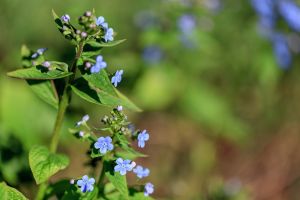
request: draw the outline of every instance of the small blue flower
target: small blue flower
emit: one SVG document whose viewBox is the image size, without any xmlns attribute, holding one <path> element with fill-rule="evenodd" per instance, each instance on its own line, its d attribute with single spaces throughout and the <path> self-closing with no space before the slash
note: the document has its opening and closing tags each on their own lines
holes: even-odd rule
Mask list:
<svg viewBox="0 0 300 200">
<path fill-rule="evenodd" d="M 138 147 L 143 148 L 145 147 L 145 141 L 148 141 L 149 139 L 149 135 L 146 130 L 143 130 L 142 132 L 138 134 L 138 139 L 137 137 L 138 141 Z"/>
<path fill-rule="evenodd" d="M 106 31 L 105 36 L 104 34 L 104 38 L 105 42 L 112 41 L 114 40 L 113 36 L 114 32 L 112 28 L 108 28 Z"/>
<path fill-rule="evenodd" d="M 123 70 L 117 70 L 115 74 L 112 78 L 111 81 L 114 85 L 116 88 L 119 82 L 120 83 L 122 79 Z"/>
<path fill-rule="evenodd" d="M 103 27 L 104 29 L 108 29 L 108 23 L 106 23 L 104 18 L 105 17 L 101 16 L 97 18 L 96 21 L 96 25 L 99 26 Z"/>
<path fill-rule="evenodd" d="M 87 115 L 83 116 L 84 117 L 80 120 L 82 121 L 77 122 L 76 125 L 77 126 L 83 125 L 82 124 L 87 122 L 89 119 L 89 115 Z"/>
<path fill-rule="evenodd" d="M 32 58 L 36 58 L 41 55 L 43 55 L 43 53 L 48 49 L 46 48 L 41 48 L 37 49 L 37 51 L 31 56 Z"/>
<path fill-rule="evenodd" d="M 94 178 L 90 178 L 86 175 L 84 175 L 81 180 L 79 180 L 78 179 L 77 184 L 80 188 L 83 193 L 88 192 L 94 191 L 92 190 L 94 189 L 93 184 L 95 183 L 95 179 Z"/>
<path fill-rule="evenodd" d="M 281 68 L 286 69 L 288 69 L 290 66 L 292 62 L 292 56 L 289 49 L 286 38 L 283 35 L 279 34 L 275 34 L 273 38 L 273 47 L 277 62 Z"/>
<path fill-rule="evenodd" d="M 117 105 L 117 109 L 120 113 L 123 109 L 123 106 L 119 105 L 118 107 Z"/>
<path fill-rule="evenodd" d="M 92 73 L 96 73 L 100 72 L 100 70 L 105 68 L 107 67 L 107 63 L 103 60 L 103 56 L 99 55 L 100 56 L 97 56 L 95 65 L 94 65 L 90 68 L 90 72 Z"/>
<path fill-rule="evenodd" d="M 275 15 L 274 9 L 275 5 L 275 1 L 273 0 L 251 0 L 252 5 L 256 12 L 262 17 L 269 17 L 273 18 Z"/>
<path fill-rule="evenodd" d="M 136 163 L 130 160 L 123 160 L 122 158 L 118 158 L 116 161 L 116 165 L 117 164 L 114 168 L 115 173 L 116 172 L 118 172 L 122 175 L 126 175 L 127 171 L 130 171 L 135 167 Z"/>
<path fill-rule="evenodd" d="M 280 1 L 279 4 L 279 11 L 282 16 L 290 27 L 296 31 L 300 31 L 300 8 L 296 3 L 286 0 L 288 1 Z"/>
<path fill-rule="evenodd" d="M 143 55 L 142 55 L 144 60 L 147 62 L 152 64 L 157 63 L 161 60 L 162 56 L 162 52 L 159 46 L 156 46 L 152 45 L 154 46 L 149 46 L 144 49 L 143 51 Z"/>
<path fill-rule="evenodd" d="M 185 34 L 189 34 L 195 29 L 196 25 L 196 21 L 194 16 L 189 14 L 184 14 L 186 15 L 182 15 L 178 20 L 177 24 L 180 30 Z"/>
<path fill-rule="evenodd" d="M 151 171 L 147 168 L 143 168 L 143 167 L 139 165 L 133 169 L 133 171 L 137 176 L 137 177 L 141 179 L 141 178 L 149 176 L 150 172 Z"/>
<path fill-rule="evenodd" d="M 145 184 L 144 191 L 144 195 L 147 196 L 148 196 L 154 192 L 154 185 L 151 183 L 149 182 Z"/>
<path fill-rule="evenodd" d="M 98 151 L 102 154 L 104 154 L 108 151 L 109 151 L 113 150 L 114 146 L 113 146 L 111 137 L 107 136 L 108 137 L 102 137 L 98 138 L 97 142 L 94 145 L 95 148 L 98 149 L 100 150 Z"/>
<path fill-rule="evenodd" d="M 49 68 L 51 65 L 52 64 L 48 61 L 44 61 L 41 65 L 47 68 Z"/>
<path fill-rule="evenodd" d="M 63 22 L 68 23 L 70 20 L 70 16 L 67 14 L 66 14 L 62 16 L 61 19 Z"/>
</svg>

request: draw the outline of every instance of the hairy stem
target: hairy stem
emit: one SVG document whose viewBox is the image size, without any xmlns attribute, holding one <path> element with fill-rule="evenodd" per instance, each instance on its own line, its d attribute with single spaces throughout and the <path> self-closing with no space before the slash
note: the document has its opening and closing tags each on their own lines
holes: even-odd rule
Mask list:
<svg viewBox="0 0 300 200">
<path fill-rule="evenodd" d="M 99 190 L 98 196 L 99 195 L 103 194 L 104 190 L 104 184 L 103 183 L 105 175 L 105 169 L 103 164 L 99 179 L 97 183 Z"/>
<path fill-rule="evenodd" d="M 52 134 L 50 145 L 50 152 L 54 153 L 56 152 L 59 141 L 60 134 L 63 123 L 65 113 L 67 108 L 69 104 L 69 101 L 71 97 L 71 92 L 69 86 L 74 80 L 75 78 L 77 66 L 77 62 L 81 55 L 83 50 L 84 43 L 82 42 L 77 46 L 77 50 L 76 55 L 70 69 L 70 71 L 74 73 L 69 77 L 66 78 L 66 84 L 64 88 L 63 93 L 60 99 L 59 106 L 55 123 L 54 128 Z M 41 200 L 44 198 L 45 192 L 47 188 L 48 183 L 42 183 L 39 187 L 38 192 L 36 198 L 36 200 Z"/>
</svg>

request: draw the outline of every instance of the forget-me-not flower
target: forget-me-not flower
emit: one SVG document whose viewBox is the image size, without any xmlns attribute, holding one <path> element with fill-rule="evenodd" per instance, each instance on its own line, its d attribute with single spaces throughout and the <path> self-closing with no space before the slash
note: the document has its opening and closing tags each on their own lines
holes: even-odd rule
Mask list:
<svg viewBox="0 0 300 200">
<path fill-rule="evenodd" d="M 101 71 L 99 70 L 106 68 L 107 64 L 103 59 L 103 56 L 99 55 L 98 57 L 97 55 L 96 62 L 90 69 L 91 74 L 92 73 L 97 73 Z"/>
<path fill-rule="evenodd" d="M 182 15 L 179 19 L 177 23 L 180 30 L 185 34 L 189 34 L 195 29 L 196 25 L 196 21 L 194 16 L 189 14 L 184 14 L 186 15 Z"/>
<path fill-rule="evenodd" d="M 82 177 L 83 178 L 77 181 L 77 185 L 80 187 L 81 191 L 85 193 L 85 192 L 89 192 L 93 191 L 94 188 L 93 185 L 95 183 L 95 179 L 94 178 L 90 178 L 86 175 L 85 175 Z"/>
<path fill-rule="evenodd" d="M 137 176 L 137 177 L 141 179 L 141 178 L 149 176 L 150 172 L 151 171 L 147 168 L 143 168 L 143 167 L 139 165 L 137 166 L 133 169 L 133 171 Z"/>
<path fill-rule="evenodd" d="M 119 158 L 116 160 L 116 164 L 118 164 L 114 167 L 114 171 L 117 172 L 118 172 L 122 175 L 124 175 L 128 172 L 126 171 L 133 171 L 131 170 L 135 167 L 136 163 L 132 161 L 127 159 L 125 160 L 121 159 L 123 158 Z"/>
<path fill-rule="evenodd" d="M 123 106 L 119 105 L 118 107 L 117 105 L 117 109 L 120 113 L 123 109 Z"/>
<path fill-rule="evenodd" d="M 152 64 L 157 63 L 161 60 L 162 56 L 162 52 L 159 46 L 158 46 L 152 45 L 154 46 L 150 46 L 146 47 L 143 51 L 143 55 L 142 56 L 145 61 Z"/>
<path fill-rule="evenodd" d="M 96 21 L 96 25 L 99 26 L 103 27 L 104 29 L 108 29 L 108 23 L 106 23 L 104 18 L 105 17 L 101 16 L 97 18 Z"/>
<path fill-rule="evenodd" d="M 282 16 L 290 27 L 296 31 L 300 31 L 300 7 L 294 2 L 286 0 L 286 1 L 284 0 L 279 2 L 279 11 Z"/>
<path fill-rule="evenodd" d="M 67 14 L 66 14 L 62 16 L 61 19 L 63 22 L 68 23 L 70 20 L 70 16 Z"/>
<path fill-rule="evenodd" d="M 137 137 L 138 141 L 138 147 L 143 148 L 145 147 L 145 141 L 148 141 L 149 139 L 149 135 L 146 130 L 143 130 L 142 132 L 138 134 L 138 139 Z"/>
<path fill-rule="evenodd" d="M 102 137 L 98 138 L 97 142 L 94 145 L 95 148 L 98 149 L 100 150 L 98 151 L 102 154 L 104 154 L 108 151 L 109 151 L 113 150 L 114 146 L 113 146 L 111 137 L 107 136 L 108 137 Z"/>
<path fill-rule="evenodd" d="M 114 32 L 112 28 L 108 28 L 105 33 L 104 38 L 105 42 L 112 41 L 114 40 L 113 36 Z"/>
<path fill-rule="evenodd" d="M 145 184 L 144 191 L 144 195 L 147 196 L 148 196 L 154 192 L 154 185 L 151 183 L 149 182 Z"/>
<path fill-rule="evenodd" d="M 279 34 L 275 34 L 273 38 L 273 49 L 276 56 L 277 64 L 278 62 L 279 66 L 285 69 L 289 68 L 292 62 L 292 56 L 289 49 L 287 41 L 284 35 L 282 35 L 278 33 Z"/>
<path fill-rule="evenodd" d="M 79 126 L 83 124 L 84 123 L 86 123 L 89 119 L 89 115 L 84 115 L 82 119 L 81 120 L 80 122 L 79 120 L 76 124 L 76 126 Z"/>
<path fill-rule="evenodd" d="M 123 71 L 124 70 L 117 70 L 115 74 L 112 78 L 111 81 L 114 85 L 116 88 L 119 82 L 120 83 L 122 79 Z"/>
<path fill-rule="evenodd" d="M 41 55 L 43 55 L 43 53 L 48 49 L 46 48 L 41 48 L 37 49 L 37 51 L 31 56 L 32 58 L 36 58 Z"/>
</svg>

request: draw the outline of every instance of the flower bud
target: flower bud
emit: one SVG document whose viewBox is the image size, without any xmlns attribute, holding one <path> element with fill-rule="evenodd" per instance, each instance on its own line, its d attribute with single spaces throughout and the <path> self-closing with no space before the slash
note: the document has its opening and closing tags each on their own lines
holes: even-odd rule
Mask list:
<svg viewBox="0 0 300 200">
<path fill-rule="evenodd" d="M 86 11 L 84 15 L 88 17 L 90 17 L 92 14 L 92 12 L 90 11 Z"/>
<path fill-rule="evenodd" d="M 83 38 L 87 37 L 87 33 L 86 32 L 82 32 L 81 35 L 82 39 Z"/>
</svg>

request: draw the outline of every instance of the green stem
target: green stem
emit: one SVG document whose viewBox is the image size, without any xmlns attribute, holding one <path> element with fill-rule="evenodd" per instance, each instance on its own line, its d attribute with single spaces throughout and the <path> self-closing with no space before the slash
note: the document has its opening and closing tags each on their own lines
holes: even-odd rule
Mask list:
<svg viewBox="0 0 300 200">
<path fill-rule="evenodd" d="M 99 193 L 99 195 L 103 194 L 104 190 L 104 184 L 103 183 L 105 175 L 105 169 L 103 164 L 99 179 L 97 184 L 99 189 L 98 195 Z"/>
<path fill-rule="evenodd" d="M 54 127 L 52 134 L 50 145 L 50 152 L 55 153 L 57 149 L 58 144 L 61 130 L 63 123 L 65 113 L 67 108 L 69 104 L 69 101 L 71 97 L 71 94 L 69 86 L 74 80 L 75 78 L 77 66 L 77 62 L 81 55 L 83 50 L 84 43 L 82 42 L 81 42 L 78 47 L 76 55 L 71 67 L 70 71 L 73 72 L 73 76 L 72 74 L 71 76 L 66 78 L 66 84 L 64 88 L 63 93 L 60 99 L 58 111 Z M 44 197 L 45 192 L 48 184 L 46 182 L 39 185 L 39 187 L 38 192 L 36 198 L 36 200 L 42 200 Z"/>
</svg>

